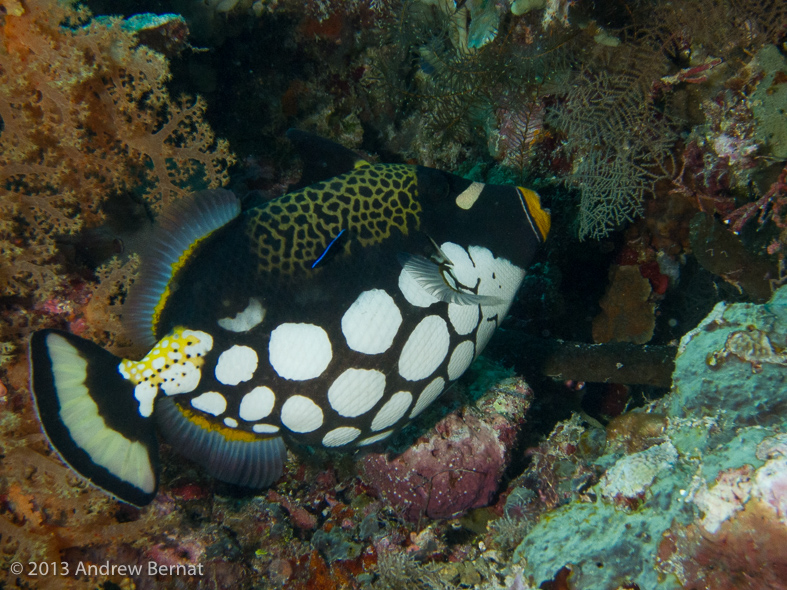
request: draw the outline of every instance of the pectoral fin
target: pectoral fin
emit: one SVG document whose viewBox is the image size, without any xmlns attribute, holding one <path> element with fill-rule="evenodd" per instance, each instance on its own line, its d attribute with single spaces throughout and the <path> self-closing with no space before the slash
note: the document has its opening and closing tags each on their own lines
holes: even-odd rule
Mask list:
<svg viewBox="0 0 787 590">
<path fill-rule="evenodd" d="M 418 282 L 421 287 L 440 301 L 462 305 L 477 305 L 492 306 L 502 304 L 503 300 L 493 296 L 475 294 L 471 292 L 463 291 L 458 288 L 458 283 L 451 273 L 447 265 L 443 268 L 436 263 L 420 255 L 401 253 L 397 256 L 400 263 L 407 272 Z"/>
</svg>

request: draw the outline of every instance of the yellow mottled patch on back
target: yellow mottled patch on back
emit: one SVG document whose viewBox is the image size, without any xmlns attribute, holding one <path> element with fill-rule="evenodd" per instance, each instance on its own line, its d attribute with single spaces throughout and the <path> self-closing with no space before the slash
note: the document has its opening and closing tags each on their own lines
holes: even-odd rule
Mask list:
<svg viewBox="0 0 787 590">
<path fill-rule="evenodd" d="M 244 430 L 226 427 L 220 423 L 211 421 L 204 416 L 196 413 L 186 407 L 176 404 L 178 411 L 189 421 L 204 430 L 217 432 L 229 441 L 256 442 L 264 438 L 272 438 L 254 434 Z"/>
<path fill-rule="evenodd" d="M 183 327 L 177 327 L 153 347 L 141 361 L 123 360 L 117 368 L 123 376 L 137 385 L 145 383 L 149 388 L 156 387 L 168 395 L 193 391 L 199 381 L 201 367 L 204 363 L 204 355 L 213 347 L 213 338 L 204 332 L 187 329 Z"/>
<path fill-rule="evenodd" d="M 421 205 L 418 200 L 416 167 L 394 164 L 372 164 L 359 160 L 352 171 L 288 194 L 250 211 L 246 231 L 258 260 L 258 271 L 265 272 L 275 269 L 288 274 L 301 270 L 309 271 L 329 243 L 343 230 L 363 247 L 383 242 L 397 230 L 406 235 L 420 226 Z M 344 254 L 349 253 L 349 246 L 345 245 Z"/>
</svg>

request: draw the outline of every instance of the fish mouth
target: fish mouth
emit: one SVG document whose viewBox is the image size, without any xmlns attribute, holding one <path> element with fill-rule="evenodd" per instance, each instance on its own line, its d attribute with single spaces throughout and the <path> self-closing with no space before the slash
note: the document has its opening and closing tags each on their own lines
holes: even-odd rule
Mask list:
<svg viewBox="0 0 787 590">
<path fill-rule="evenodd" d="M 521 197 L 526 204 L 531 217 L 540 235 L 541 240 L 545 241 L 550 230 L 551 226 L 551 215 L 549 209 L 542 208 L 540 197 L 535 191 L 522 187 L 517 187 Z"/>
</svg>

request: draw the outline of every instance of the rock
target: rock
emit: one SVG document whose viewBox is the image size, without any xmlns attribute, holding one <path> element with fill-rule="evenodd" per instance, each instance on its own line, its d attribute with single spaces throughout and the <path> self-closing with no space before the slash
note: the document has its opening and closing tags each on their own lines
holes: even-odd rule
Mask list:
<svg viewBox="0 0 787 590">
<path fill-rule="evenodd" d="M 496 384 L 472 407 L 451 413 L 438 422 L 430 432 L 423 436 L 409 449 L 397 457 L 391 458 L 381 453 L 368 454 L 361 462 L 361 470 L 365 481 L 373 490 L 407 519 L 414 522 L 425 516 L 438 519 L 455 518 L 474 508 L 490 505 L 509 460 L 508 451 L 513 444 L 532 397 L 532 391 L 521 379 L 511 378 Z"/>
</svg>

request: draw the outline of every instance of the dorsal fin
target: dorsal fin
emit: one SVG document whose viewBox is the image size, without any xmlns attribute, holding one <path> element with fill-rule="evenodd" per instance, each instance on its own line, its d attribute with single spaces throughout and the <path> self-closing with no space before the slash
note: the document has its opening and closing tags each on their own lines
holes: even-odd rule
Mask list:
<svg viewBox="0 0 787 590">
<path fill-rule="evenodd" d="M 359 165 L 367 165 L 368 161 L 349 149 L 339 144 L 312 133 L 292 128 L 286 132 L 286 137 L 292 142 L 303 162 L 303 171 L 300 180 L 295 184 L 288 187 L 288 192 L 308 186 L 351 171 Z"/>
<path fill-rule="evenodd" d="M 169 294 L 169 285 L 175 273 L 187 259 L 189 253 L 206 237 L 238 216 L 241 210 L 239 199 L 232 192 L 222 189 L 211 189 L 197 192 L 190 198 L 175 202 L 164 210 L 159 217 L 156 226 L 145 250 L 142 254 L 142 268 L 140 276 L 131 290 L 124 321 L 134 337 L 136 342 L 149 348 L 155 344 L 157 318 Z"/>
</svg>

